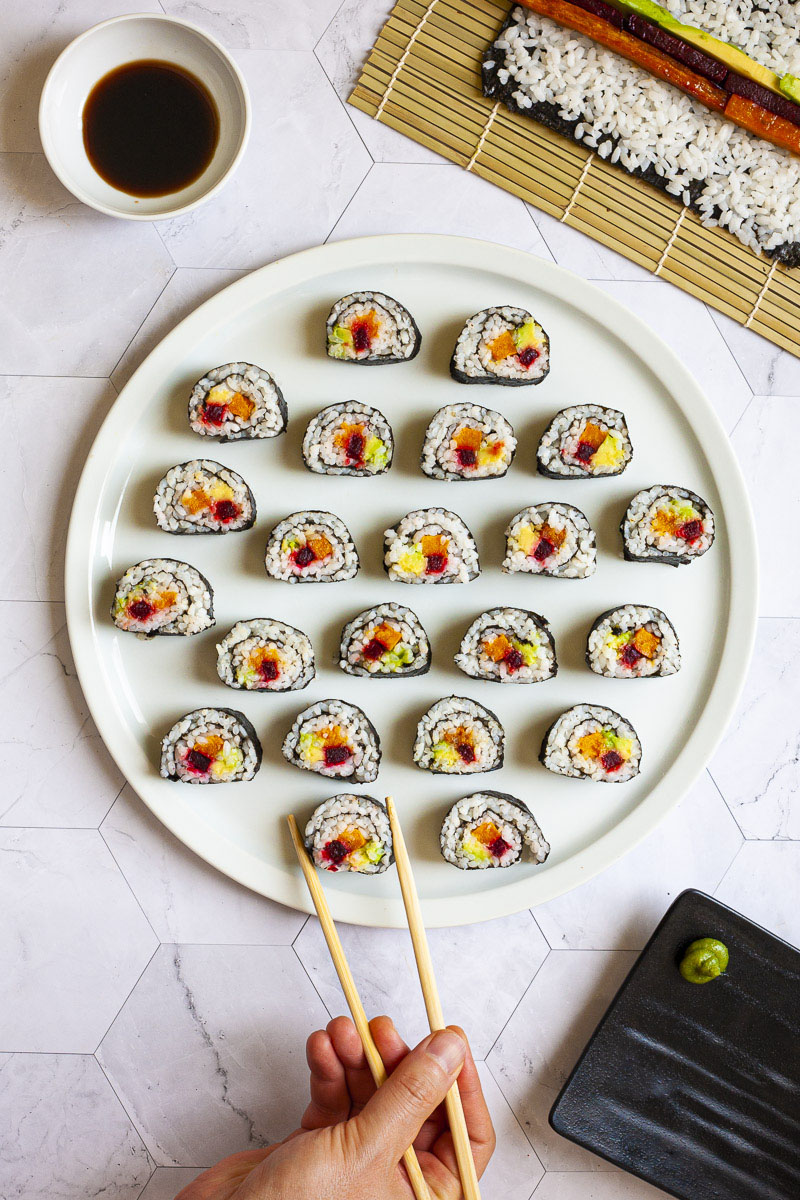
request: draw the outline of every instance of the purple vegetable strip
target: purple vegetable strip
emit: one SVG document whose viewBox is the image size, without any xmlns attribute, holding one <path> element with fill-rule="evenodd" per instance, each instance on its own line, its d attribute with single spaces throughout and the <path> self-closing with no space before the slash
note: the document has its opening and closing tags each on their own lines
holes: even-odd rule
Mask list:
<svg viewBox="0 0 800 1200">
<path fill-rule="evenodd" d="M 635 37 L 650 44 L 699 74 L 717 84 L 723 84 L 729 70 L 725 65 L 699 49 L 636 13 L 628 13 L 624 19 L 624 28 Z"/>
<path fill-rule="evenodd" d="M 607 21 L 614 26 L 621 29 L 624 27 L 624 15 L 620 10 L 603 0 L 570 0 L 575 6 L 589 13 Z"/>
<path fill-rule="evenodd" d="M 800 106 L 787 97 L 778 95 L 757 82 L 730 71 L 723 85 L 726 91 L 740 96 L 795 124 L 800 126 Z"/>
</svg>

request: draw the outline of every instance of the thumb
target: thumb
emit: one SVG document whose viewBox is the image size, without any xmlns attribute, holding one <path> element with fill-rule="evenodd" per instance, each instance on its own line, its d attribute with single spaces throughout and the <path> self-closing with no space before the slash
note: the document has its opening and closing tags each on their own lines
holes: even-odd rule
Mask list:
<svg viewBox="0 0 800 1200">
<path fill-rule="evenodd" d="M 389 1156 L 396 1162 L 413 1142 L 425 1121 L 442 1101 L 457 1077 L 465 1059 L 466 1044 L 463 1038 L 451 1030 L 440 1030 L 425 1039 L 403 1059 L 354 1120 L 360 1142 L 369 1156 L 374 1158 Z"/>
</svg>

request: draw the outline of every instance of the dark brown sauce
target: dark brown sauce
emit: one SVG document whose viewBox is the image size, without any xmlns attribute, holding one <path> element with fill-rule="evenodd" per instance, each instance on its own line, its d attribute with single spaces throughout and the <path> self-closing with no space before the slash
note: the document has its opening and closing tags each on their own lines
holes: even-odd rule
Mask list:
<svg viewBox="0 0 800 1200">
<path fill-rule="evenodd" d="M 90 92 L 83 109 L 83 141 L 90 162 L 101 177 L 115 188 L 137 197 L 158 197 L 178 191 L 198 179 L 212 159 L 219 138 L 219 116 L 213 98 L 199 79 L 183 68 L 161 60 L 141 60 L 122 65 L 106 74 Z"/>
</svg>

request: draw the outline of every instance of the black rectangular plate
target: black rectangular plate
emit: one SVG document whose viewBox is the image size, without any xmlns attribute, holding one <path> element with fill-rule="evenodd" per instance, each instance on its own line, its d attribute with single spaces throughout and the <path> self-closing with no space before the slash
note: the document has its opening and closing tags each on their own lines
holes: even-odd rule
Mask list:
<svg viewBox="0 0 800 1200">
<path fill-rule="evenodd" d="M 549 1122 L 558 1133 L 682 1200 L 800 1200 L 800 952 L 702 892 L 687 890 L 673 902 L 614 999 L 553 1106 Z M 707 935 L 721 939 L 730 951 L 726 974 L 704 985 L 689 984 L 680 976 L 677 965 L 688 942 Z"/>
</svg>

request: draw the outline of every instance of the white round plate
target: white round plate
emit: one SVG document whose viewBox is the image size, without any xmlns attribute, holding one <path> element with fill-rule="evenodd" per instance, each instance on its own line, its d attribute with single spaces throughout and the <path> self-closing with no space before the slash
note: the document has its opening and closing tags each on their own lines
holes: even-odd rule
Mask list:
<svg viewBox="0 0 800 1200">
<path fill-rule="evenodd" d="M 311 908 L 288 836 L 285 815 L 293 810 L 302 822 L 321 800 L 346 788 L 286 764 L 279 751 L 296 713 L 318 699 L 336 697 L 360 704 L 379 730 L 385 752 L 378 781 L 354 790 L 395 796 L 411 851 L 426 921 L 431 925 L 466 923 L 518 911 L 569 890 L 615 861 L 653 828 L 699 774 L 726 727 L 748 667 L 756 619 L 755 535 L 747 494 L 724 430 L 692 377 L 654 333 L 611 298 L 570 273 L 516 250 L 460 238 L 408 235 L 358 239 L 309 250 L 260 269 L 208 301 L 171 332 L 140 367 L 111 410 L 90 452 L 74 503 L 67 550 L 66 588 L 69 629 L 79 676 L 101 734 L 126 778 L 160 820 L 199 855 L 248 887 L 298 909 Z M 216 627 L 195 637 L 142 640 L 116 630 L 108 616 L 115 581 L 129 565 L 154 555 L 184 558 L 209 577 L 215 592 Z M 553 849 L 545 865 L 522 864 L 506 870 L 460 872 L 440 859 L 437 831 L 453 800 L 486 787 L 509 791 L 530 805 Z M 463 320 L 481 308 L 504 303 L 528 308 L 551 335 L 552 371 L 536 388 L 466 387 L 450 380 L 448 360 Z M 240 707 L 253 722 L 265 748 L 262 770 L 250 783 L 193 788 L 158 777 L 160 738 L 182 713 L 203 705 Z M 191 435 L 185 411 L 191 384 L 211 366 L 244 359 L 272 371 L 289 403 L 289 428 L 280 438 L 223 445 Z M 452 663 L 461 636 L 477 613 L 496 604 L 528 606 L 551 620 L 560 664 L 556 679 L 525 687 L 469 680 Z M 555 776 L 536 761 L 542 737 L 555 715 L 579 701 L 607 704 L 632 721 L 643 743 L 643 770 L 634 782 L 609 786 Z M 259 517 L 253 530 L 223 536 L 174 537 L 157 529 L 151 508 L 156 483 L 172 464 L 208 456 L 240 471 L 255 493 Z M 716 543 L 702 559 L 679 569 L 623 561 L 618 524 L 633 493 L 658 481 L 687 486 L 707 499 L 718 518 Z M 497 408 L 513 422 L 519 441 L 515 462 L 504 479 L 470 483 L 431 481 L 418 468 L 424 426 L 439 406 L 464 399 Z M 412 508 L 446 506 L 463 517 L 477 538 L 483 573 L 468 585 L 418 587 L 389 582 L 382 568 L 382 532 Z M 309 633 L 316 652 L 318 676 L 303 692 L 267 695 L 228 690 L 217 678 L 215 644 L 238 618 L 282 618 Z M 583 508 L 598 534 L 598 572 L 582 581 L 501 574 L 505 525 L 520 508 L 552 498 Z M 507 732 L 506 766 L 492 775 L 460 778 L 430 775 L 413 766 L 411 751 L 417 720 L 432 701 L 449 694 L 470 696 L 497 712 Z M 552 482 L 534 473 L 538 439 L 552 415 L 568 404 L 591 401 L 620 408 L 627 414 L 635 458 L 621 477 Z M 592 674 L 583 662 L 587 631 L 599 612 L 628 601 L 657 605 L 673 620 L 681 640 L 684 668 L 666 679 L 608 680 Z M 406 305 L 422 329 L 422 352 L 410 363 L 368 369 L 325 357 L 325 316 L 337 297 L 364 288 L 388 292 Z M 431 639 L 434 666 L 426 676 L 392 681 L 350 678 L 335 663 L 341 625 L 360 610 L 391 598 L 416 610 Z M 395 461 L 387 475 L 372 479 L 319 476 L 305 470 L 299 449 L 307 422 L 323 406 L 349 398 L 384 410 L 395 432 Z M 287 513 L 314 508 L 338 513 L 353 533 L 363 567 L 352 582 L 293 586 L 267 579 L 262 561 L 268 532 Z M 403 924 L 396 872 L 369 878 L 329 874 L 325 884 L 335 918 L 371 926 Z"/>
</svg>

